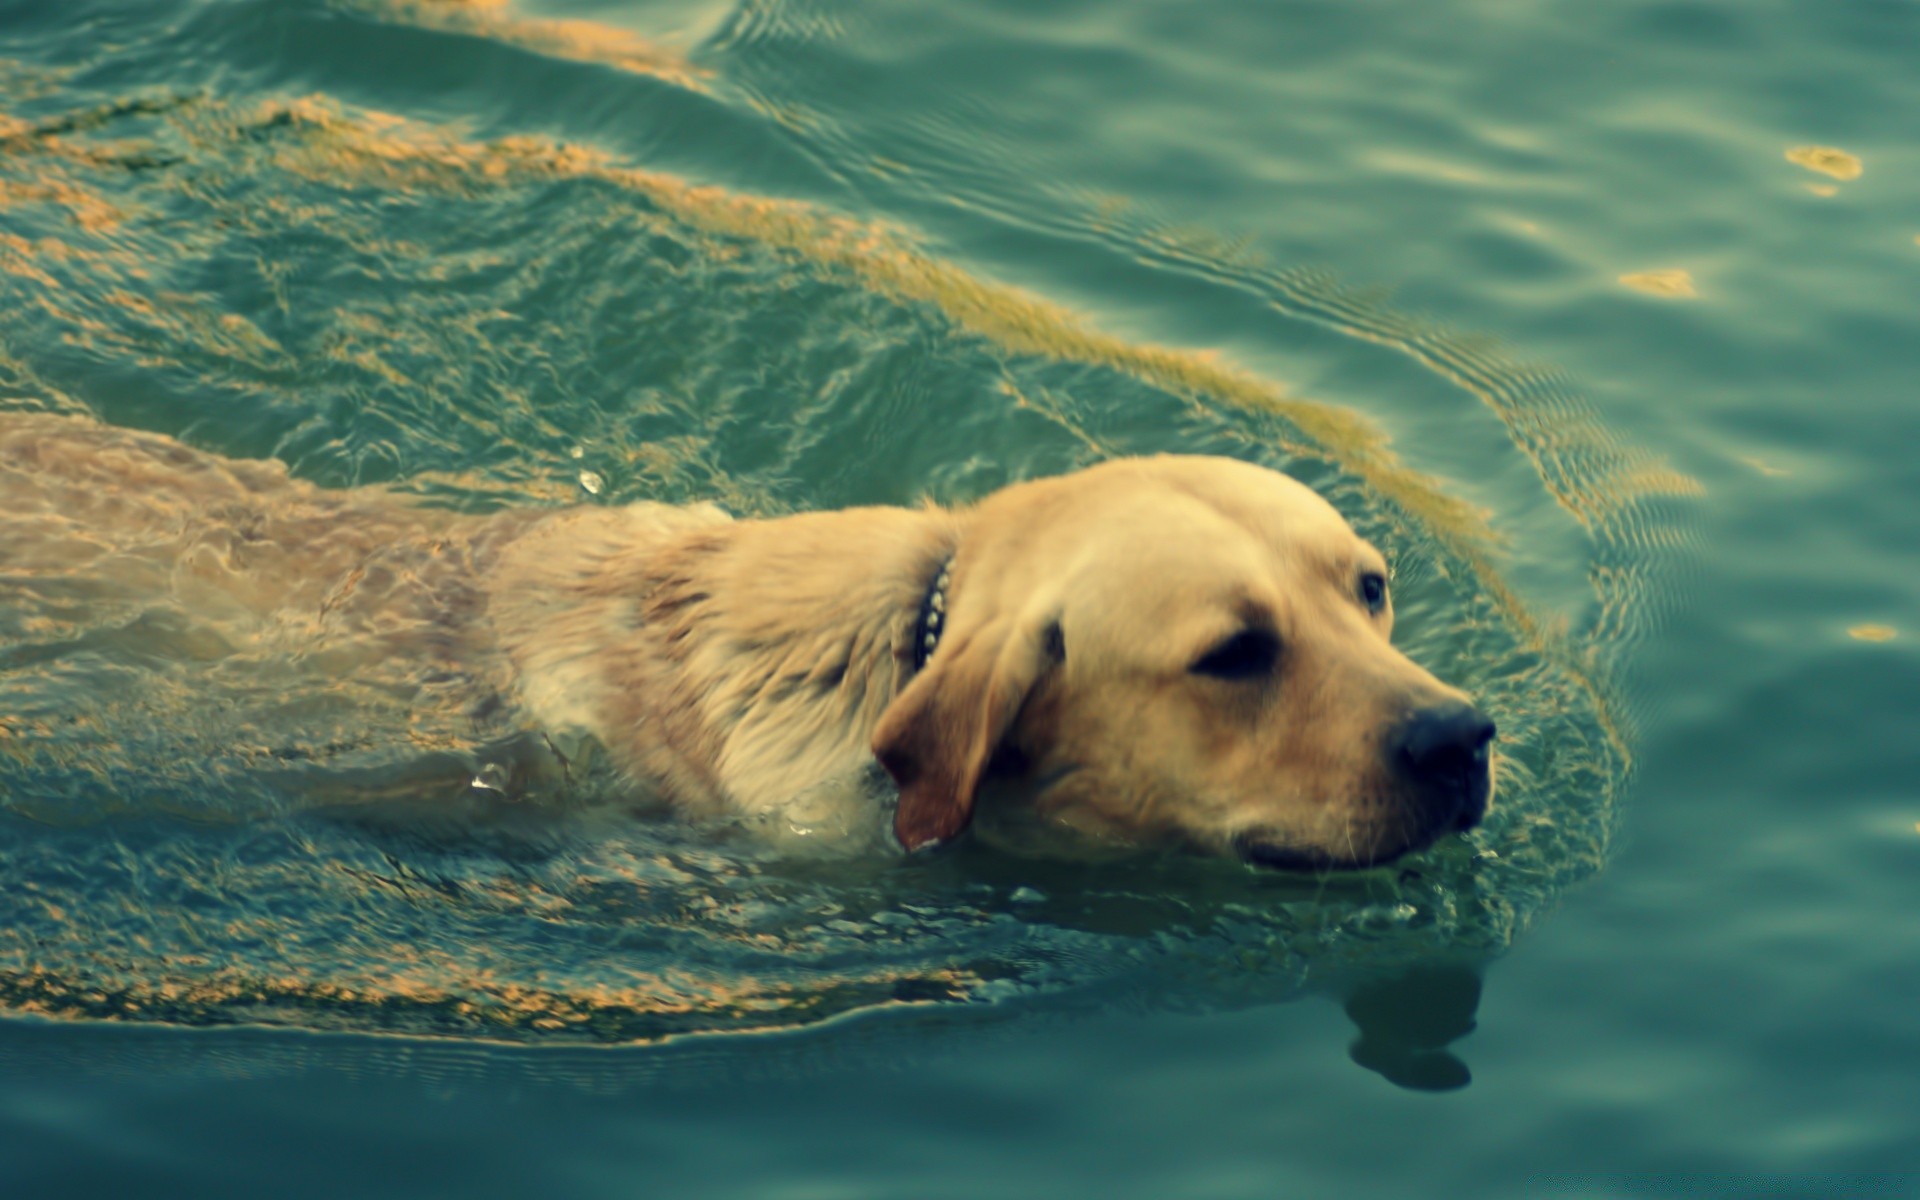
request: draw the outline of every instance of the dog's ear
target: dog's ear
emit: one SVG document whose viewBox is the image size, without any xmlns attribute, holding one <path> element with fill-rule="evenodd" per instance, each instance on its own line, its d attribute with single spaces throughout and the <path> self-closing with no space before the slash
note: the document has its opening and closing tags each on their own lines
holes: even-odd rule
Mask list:
<svg viewBox="0 0 1920 1200">
<path fill-rule="evenodd" d="M 1060 644 L 1057 623 L 1021 622 L 1004 617 L 950 639 L 883 713 L 874 733 L 873 753 L 899 786 L 900 796 L 893 827 L 901 846 L 912 852 L 955 837 L 968 825 L 982 776 L 1031 691 L 1057 656 Z"/>
</svg>

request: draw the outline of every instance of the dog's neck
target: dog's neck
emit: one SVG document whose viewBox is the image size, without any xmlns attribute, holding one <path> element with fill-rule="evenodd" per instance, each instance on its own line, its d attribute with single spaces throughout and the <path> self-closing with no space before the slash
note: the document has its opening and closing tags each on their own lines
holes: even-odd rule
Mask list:
<svg viewBox="0 0 1920 1200">
<path fill-rule="evenodd" d="M 752 809 L 785 805 L 797 793 L 852 774 L 863 776 L 871 760 L 870 739 L 882 712 L 925 661 L 931 596 L 945 608 L 945 585 L 938 583 L 961 538 L 961 519 L 946 511 L 870 508 L 734 523 L 682 539 L 660 557 L 651 575 L 646 611 L 664 654 L 676 665 L 681 695 L 701 711 L 700 741 L 711 748 L 714 782 L 733 806 Z"/>
<path fill-rule="evenodd" d="M 925 660 L 926 614 L 934 593 L 948 601 L 937 581 L 961 541 L 968 514 L 937 509 L 863 508 L 739 522 L 648 504 L 624 509 L 577 509 L 547 521 L 551 535 L 525 538 L 503 558 L 502 584 L 494 593 L 495 625 L 520 674 L 520 693 L 537 723 L 583 726 L 638 778 L 663 781 L 681 804 L 747 813 L 783 811 L 796 795 L 866 777 L 872 762 L 869 740 L 882 712 Z"/>
</svg>

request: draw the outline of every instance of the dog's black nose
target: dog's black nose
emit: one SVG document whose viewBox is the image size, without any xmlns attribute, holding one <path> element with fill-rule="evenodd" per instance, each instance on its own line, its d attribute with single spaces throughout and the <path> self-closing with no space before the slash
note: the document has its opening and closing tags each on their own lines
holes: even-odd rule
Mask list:
<svg viewBox="0 0 1920 1200">
<path fill-rule="evenodd" d="M 1444 831 L 1471 829 L 1484 816 L 1490 785 L 1490 744 L 1496 732 L 1495 724 L 1473 705 L 1459 701 L 1414 711 L 1394 732 L 1387 748 L 1395 764 L 1417 788 L 1426 815 L 1436 829 Z"/>
</svg>

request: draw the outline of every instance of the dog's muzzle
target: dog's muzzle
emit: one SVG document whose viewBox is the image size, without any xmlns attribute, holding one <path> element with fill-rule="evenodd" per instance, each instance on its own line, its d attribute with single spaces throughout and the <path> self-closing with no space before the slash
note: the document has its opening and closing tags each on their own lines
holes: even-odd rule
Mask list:
<svg viewBox="0 0 1920 1200">
<path fill-rule="evenodd" d="M 1494 723 L 1470 703 L 1453 702 L 1409 713 L 1384 739 L 1383 750 L 1409 801 L 1405 819 L 1409 837 L 1394 847 L 1351 858 L 1290 846 L 1258 829 L 1235 836 L 1232 847 L 1243 860 L 1260 866 L 1287 871 L 1353 870 L 1380 865 L 1429 846 L 1444 835 L 1473 829 L 1485 816 L 1491 788 L 1490 747 L 1496 732 Z"/>
</svg>

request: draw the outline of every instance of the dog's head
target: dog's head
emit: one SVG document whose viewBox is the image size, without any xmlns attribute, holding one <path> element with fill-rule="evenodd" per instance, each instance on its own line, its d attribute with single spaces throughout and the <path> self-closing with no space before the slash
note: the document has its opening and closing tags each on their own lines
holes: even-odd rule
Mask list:
<svg viewBox="0 0 1920 1200">
<path fill-rule="evenodd" d="M 1385 560 L 1316 493 L 1284 475 L 1233 460 L 1171 456 L 1111 462 L 1073 475 L 1014 486 L 990 497 L 976 509 L 953 565 L 945 635 L 932 659 L 882 714 L 873 748 L 902 790 L 894 828 L 908 850 L 950 839 L 967 825 L 981 781 L 996 762 L 1014 767 L 1034 782 L 1035 804 L 1045 817 L 1111 840 L 1178 840 L 1271 866 L 1300 869 L 1361 867 L 1387 861 L 1477 823 L 1489 802 L 1492 725 L 1463 694 L 1439 681 L 1391 646 L 1392 607 Z"/>
</svg>

